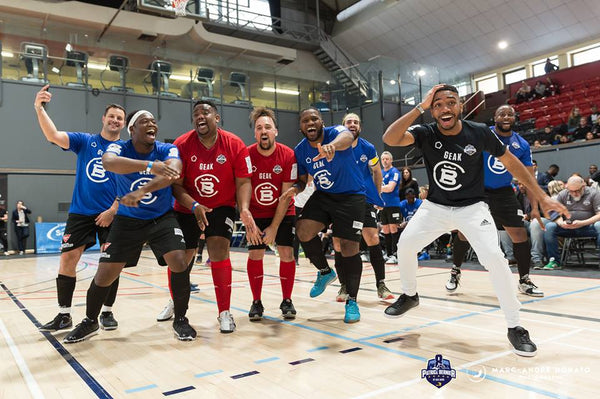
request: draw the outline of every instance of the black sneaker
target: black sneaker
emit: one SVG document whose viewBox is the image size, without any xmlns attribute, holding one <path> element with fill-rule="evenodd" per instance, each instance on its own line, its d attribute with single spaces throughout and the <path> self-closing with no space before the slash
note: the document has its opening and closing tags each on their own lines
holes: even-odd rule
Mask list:
<svg viewBox="0 0 600 399">
<path fill-rule="evenodd" d="M 197 334 L 195 329 L 190 325 L 188 319 L 184 316 L 175 319 L 173 323 L 173 328 L 175 335 L 179 340 L 184 341 L 191 341 L 195 340 Z"/>
<path fill-rule="evenodd" d="M 385 309 L 384 314 L 385 312 L 386 317 L 396 318 L 401 316 L 405 313 L 410 309 L 419 305 L 419 300 L 418 293 L 411 297 L 405 294 L 402 294 L 395 303 Z"/>
<path fill-rule="evenodd" d="M 108 311 L 106 312 L 102 312 L 99 318 L 99 323 L 102 329 L 105 330 L 113 330 L 117 329 L 118 325 L 118 323 L 114 317 L 112 311 Z"/>
<path fill-rule="evenodd" d="M 252 304 L 248 316 L 249 314 L 249 319 L 252 321 L 258 321 L 262 319 L 264 310 L 261 300 L 254 300 Z"/>
<path fill-rule="evenodd" d="M 72 318 L 70 314 L 63 313 L 59 313 L 53 320 L 39 327 L 39 331 L 56 331 L 64 329 L 71 328 L 72 326 Z"/>
<path fill-rule="evenodd" d="M 528 331 L 520 326 L 513 328 L 509 328 L 507 335 L 510 342 L 513 347 L 513 351 L 518 355 L 528 357 L 534 357 L 537 353 L 537 347 L 530 339 Z"/>
<path fill-rule="evenodd" d="M 63 340 L 64 343 L 74 343 L 82 341 L 91 336 L 98 334 L 99 325 L 98 321 L 93 321 L 86 317 L 82 320 L 83 321 L 74 328 Z"/>
<path fill-rule="evenodd" d="M 291 299 L 284 299 L 281 304 L 280 307 L 284 319 L 289 319 L 287 320 L 295 319 L 297 313 L 295 309 Z"/>
<path fill-rule="evenodd" d="M 450 277 L 445 286 L 447 291 L 452 292 L 454 292 L 458 287 L 460 281 L 461 275 L 461 269 L 455 266 L 451 269 L 451 272 Z"/>
</svg>

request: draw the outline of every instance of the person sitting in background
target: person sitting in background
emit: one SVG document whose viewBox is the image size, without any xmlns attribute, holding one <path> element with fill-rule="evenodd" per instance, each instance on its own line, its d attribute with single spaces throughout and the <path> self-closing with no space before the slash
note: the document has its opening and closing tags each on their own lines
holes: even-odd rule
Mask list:
<svg viewBox="0 0 600 399">
<path fill-rule="evenodd" d="M 558 165 L 554 164 L 551 164 L 548 169 L 546 173 L 539 174 L 537 178 L 538 185 L 545 191 L 548 192 L 548 186 L 550 182 L 554 180 L 554 179 L 557 175 L 560 169 Z"/>
<path fill-rule="evenodd" d="M 542 147 L 540 140 L 535 140 L 533 144 L 533 148 L 537 149 Z"/>
<path fill-rule="evenodd" d="M 559 140 L 559 144 L 565 144 L 570 142 L 571 141 L 569 136 L 563 135 L 562 134 Z"/>
<path fill-rule="evenodd" d="M 592 129 L 590 125 L 586 122 L 588 121 L 586 116 L 582 116 L 579 120 L 579 124 L 573 133 L 573 139 L 576 140 L 587 140 L 587 133 L 591 133 Z M 593 139 L 593 134 L 592 137 Z"/>
<path fill-rule="evenodd" d="M 567 126 L 569 132 L 573 132 L 579 125 L 580 120 L 581 118 L 580 109 L 577 107 L 573 107 L 569 115 L 568 120 Z"/>
<path fill-rule="evenodd" d="M 547 96 L 553 96 L 559 94 L 559 91 L 558 84 L 552 81 L 551 77 L 547 77 L 546 80 L 546 84 Z"/>
<path fill-rule="evenodd" d="M 593 104 L 591 107 L 591 112 L 589 116 L 589 121 L 590 125 L 594 125 L 598 123 L 599 121 L 600 114 L 598 111 L 597 105 Z"/>
<path fill-rule="evenodd" d="M 533 97 L 536 98 L 541 98 L 546 96 L 547 94 L 547 88 L 545 84 L 541 81 L 537 81 L 535 87 L 534 86 Z"/>
<path fill-rule="evenodd" d="M 427 198 L 429 190 L 429 185 L 419 186 L 419 193 L 418 198 L 422 200 L 428 199 Z"/>
<path fill-rule="evenodd" d="M 522 102 L 529 101 L 532 95 L 531 88 L 525 81 L 522 81 L 521 86 L 517 91 L 516 94 L 516 103 L 518 104 Z"/>
<path fill-rule="evenodd" d="M 412 171 L 410 167 L 407 166 L 402 168 L 400 185 L 399 188 L 399 195 L 400 201 L 406 199 L 406 191 L 411 188 L 415 193 L 418 191 L 419 187 L 418 181 L 412 177 Z"/>
<path fill-rule="evenodd" d="M 590 141 L 595 139 L 596 138 L 593 133 L 594 132 L 588 131 L 590 132 L 587 132 L 585 137 L 585 141 Z"/>
</svg>

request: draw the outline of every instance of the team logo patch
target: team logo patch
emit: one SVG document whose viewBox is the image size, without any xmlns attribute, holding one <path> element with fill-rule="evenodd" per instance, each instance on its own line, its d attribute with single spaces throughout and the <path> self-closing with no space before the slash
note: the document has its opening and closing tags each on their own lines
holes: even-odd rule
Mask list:
<svg viewBox="0 0 600 399">
<path fill-rule="evenodd" d="M 112 152 L 118 155 L 120 155 L 122 150 L 122 147 L 118 144 L 113 143 L 109 145 L 106 150 L 108 152 Z"/>
<path fill-rule="evenodd" d="M 174 157 L 179 158 L 179 154 L 177 146 L 169 149 L 168 157 Z"/>
<path fill-rule="evenodd" d="M 449 360 L 443 358 L 442 354 L 437 354 L 434 359 L 429 359 L 427 363 L 427 368 L 421 370 L 421 379 L 425 378 L 430 383 L 437 388 L 441 388 L 452 380 L 456 378 L 456 370 L 452 368 Z"/>
<path fill-rule="evenodd" d="M 583 201 L 583 205 L 588 206 L 591 204 L 589 200 L 587 200 L 587 199 Z"/>
<path fill-rule="evenodd" d="M 305 161 L 308 165 L 309 164 L 312 162 L 312 159 L 309 157 L 307 157 Z"/>
<path fill-rule="evenodd" d="M 280 174 L 283 170 L 281 166 L 279 165 L 275 165 L 273 169 L 273 172 L 277 174 Z"/>
<path fill-rule="evenodd" d="M 215 175 L 209 174 L 204 174 L 197 177 L 195 181 L 195 186 L 198 192 L 202 197 L 209 198 L 215 196 L 219 191 L 215 188 L 219 186 L 220 181 Z"/>
<path fill-rule="evenodd" d="M 511 144 L 513 148 L 518 149 L 520 149 L 521 148 L 518 142 L 514 142 Z"/>
<path fill-rule="evenodd" d="M 489 156 L 487 162 L 488 169 L 493 173 L 499 175 L 506 173 L 507 171 L 505 167 L 500 160 L 495 157 L 491 156 Z"/>
<path fill-rule="evenodd" d="M 363 227 L 363 222 L 357 221 L 353 221 L 352 228 L 355 229 L 362 229 Z"/>
<path fill-rule="evenodd" d="M 148 183 L 148 182 L 152 180 L 150 177 L 142 177 L 133 182 L 130 186 L 130 191 L 132 192 L 137 190 Z M 156 201 L 158 197 L 152 193 L 146 193 L 139 202 L 144 205 L 149 205 Z"/>
<path fill-rule="evenodd" d="M 298 168 L 296 163 L 295 162 L 292 166 L 290 175 L 290 179 L 292 180 L 296 180 L 297 178 L 298 172 Z"/>
<path fill-rule="evenodd" d="M 437 149 L 441 149 L 442 147 L 442 143 L 440 141 L 436 141 L 434 145 L 435 148 Z"/>
<path fill-rule="evenodd" d="M 334 184 L 334 182 L 329 179 L 331 175 L 330 171 L 325 170 L 321 170 L 315 174 L 314 177 L 315 183 L 320 187 L 325 190 L 330 189 Z"/>
<path fill-rule="evenodd" d="M 469 144 L 464 148 L 464 153 L 465 153 L 470 156 L 474 155 L 477 151 L 475 147 L 473 145 Z"/>
<path fill-rule="evenodd" d="M 364 154 L 362 154 L 360 158 L 361 163 L 362 162 L 366 162 L 367 160 L 367 156 Z"/>
<path fill-rule="evenodd" d="M 268 206 L 274 204 L 278 200 L 277 187 L 271 183 L 266 182 L 258 185 L 254 188 L 254 196 L 259 204 L 264 206 Z"/>
<path fill-rule="evenodd" d="M 64 235 L 63 236 L 63 242 L 68 242 L 69 238 L 70 238 L 71 234 L 66 234 Z"/>
<path fill-rule="evenodd" d="M 464 176 L 465 170 L 459 165 L 455 163 L 448 161 L 441 161 L 434 166 L 433 173 L 433 177 L 436 184 L 442 189 L 446 191 L 454 191 L 460 189 L 463 184 L 458 182 L 459 173 Z"/>
<path fill-rule="evenodd" d="M 483 219 L 483 220 L 480 225 L 481 226 L 487 226 L 492 224 L 486 219 Z"/>
<path fill-rule="evenodd" d="M 252 171 L 254 174 L 257 170 L 256 166 L 254 164 L 252 167 Z"/>
<path fill-rule="evenodd" d="M 97 157 L 92 159 L 87 163 L 86 168 L 86 174 L 89 180 L 95 183 L 103 183 L 109 180 L 109 178 L 106 174 L 106 172 L 103 166 L 101 157 Z"/>
<path fill-rule="evenodd" d="M 234 226 L 234 224 L 233 220 L 227 217 L 225 221 L 225 224 L 231 228 L 232 230 Z"/>
<path fill-rule="evenodd" d="M 91 147 L 95 148 L 97 145 L 97 143 L 96 142 L 92 142 L 91 145 Z"/>
<path fill-rule="evenodd" d="M 194 155 L 190 158 L 191 160 L 191 162 L 195 162 L 197 161 L 197 157 L 198 156 Z"/>
<path fill-rule="evenodd" d="M 220 164 L 224 164 L 226 162 L 226 158 L 225 155 L 221 154 L 217 156 L 216 161 Z"/>
<path fill-rule="evenodd" d="M 178 236 L 182 236 L 183 238 L 183 233 L 181 229 L 179 228 L 174 228 L 174 234 Z"/>
</svg>

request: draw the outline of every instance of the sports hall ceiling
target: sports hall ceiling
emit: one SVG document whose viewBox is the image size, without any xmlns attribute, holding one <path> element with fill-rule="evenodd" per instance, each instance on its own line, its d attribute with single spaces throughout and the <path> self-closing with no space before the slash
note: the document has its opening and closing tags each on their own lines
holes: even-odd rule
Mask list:
<svg viewBox="0 0 600 399">
<path fill-rule="evenodd" d="M 336 25 L 333 32 L 335 41 L 361 63 L 373 57 L 382 56 L 438 67 L 441 79 L 486 71 L 593 39 L 600 39 L 600 1 L 594 0 L 391 0 L 376 2 L 365 11 L 354 17 Z M 508 49 L 500 50 L 497 45 L 502 39 L 508 42 Z"/>
</svg>

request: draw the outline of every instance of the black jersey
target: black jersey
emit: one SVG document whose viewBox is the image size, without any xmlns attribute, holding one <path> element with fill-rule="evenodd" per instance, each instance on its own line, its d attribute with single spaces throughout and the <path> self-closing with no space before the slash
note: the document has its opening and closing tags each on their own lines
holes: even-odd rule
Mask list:
<svg viewBox="0 0 600 399">
<path fill-rule="evenodd" d="M 422 150 L 430 184 L 427 200 L 443 205 L 452 206 L 467 206 L 485 199 L 484 187 L 483 154 L 484 150 L 496 157 L 502 156 L 506 150 L 504 145 L 486 125 L 462 120 L 462 131 L 457 136 L 445 136 L 438 129 L 436 123 L 412 126 L 407 130 L 414 136 L 416 146 Z"/>
</svg>

